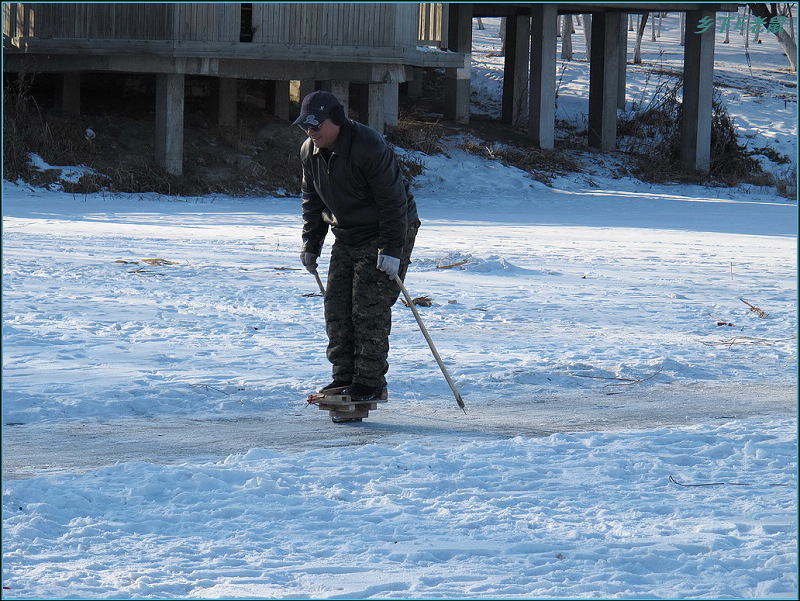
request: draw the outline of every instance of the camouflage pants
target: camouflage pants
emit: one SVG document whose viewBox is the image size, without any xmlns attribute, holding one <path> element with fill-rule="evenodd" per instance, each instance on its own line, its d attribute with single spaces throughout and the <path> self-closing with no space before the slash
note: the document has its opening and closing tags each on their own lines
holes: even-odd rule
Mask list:
<svg viewBox="0 0 800 601">
<path fill-rule="evenodd" d="M 375 240 L 358 247 L 351 247 L 336 241 L 332 248 L 324 303 L 327 335 L 329 340 L 327 356 L 332 365 L 333 376 L 336 380 L 357 382 L 369 387 L 382 387 L 386 385 L 385 375 L 388 370 L 389 337 L 391 328 L 392 307 L 400 294 L 400 287 L 383 272 L 377 269 L 378 242 Z M 399 274 L 402 281 L 406 273 L 419 224 L 418 222 L 408 228 Z"/>
</svg>

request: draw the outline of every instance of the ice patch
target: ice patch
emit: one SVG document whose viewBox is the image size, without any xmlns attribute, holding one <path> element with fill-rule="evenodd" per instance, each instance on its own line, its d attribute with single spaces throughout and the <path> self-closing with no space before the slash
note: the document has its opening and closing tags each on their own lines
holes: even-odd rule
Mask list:
<svg viewBox="0 0 800 601">
<path fill-rule="evenodd" d="M 558 272 L 550 270 L 534 270 L 520 267 L 512 263 L 504 257 L 499 255 L 491 255 L 484 257 L 480 257 L 467 253 L 450 253 L 446 256 L 436 259 L 429 259 L 425 258 L 415 259 L 412 265 L 417 270 L 428 271 L 436 269 L 465 271 L 484 274 L 498 272 L 504 274 L 549 275 L 562 275 Z"/>
</svg>

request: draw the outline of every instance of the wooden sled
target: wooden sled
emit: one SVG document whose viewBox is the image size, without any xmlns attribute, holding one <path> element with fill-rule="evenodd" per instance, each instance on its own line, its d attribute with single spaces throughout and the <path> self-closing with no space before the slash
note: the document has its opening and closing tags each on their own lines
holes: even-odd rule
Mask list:
<svg viewBox="0 0 800 601">
<path fill-rule="evenodd" d="M 321 393 L 311 393 L 308 398 L 308 403 L 317 405 L 320 410 L 327 410 L 332 420 L 336 423 L 344 423 L 354 421 L 360 421 L 364 418 L 368 417 L 369 411 L 377 409 L 379 403 L 385 403 L 389 401 L 383 398 L 366 401 L 353 401 L 349 395 L 337 394 L 326 395 Z"/>
</svg>

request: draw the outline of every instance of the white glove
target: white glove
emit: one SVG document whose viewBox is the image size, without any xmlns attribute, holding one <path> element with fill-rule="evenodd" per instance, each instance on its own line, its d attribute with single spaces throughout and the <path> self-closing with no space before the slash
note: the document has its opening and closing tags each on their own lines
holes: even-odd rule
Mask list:
<svg viewBox="0 0 800 601">
<path fill-rule="evenodd" d="M 400 266 L 400 259 L 389 255 L 379 254 L 377 260 L 377 268 L 387 274 L 390 279 L 392 279 L 398 274 Z"/>
<path fill-rule="evenodd" d="M 308 272 L 313 274 L 317 269 L 317 259 L 318 255 L 308 252 L 303 251 L 300 255 L 302 264 L 306 268 Z"/>
</svg>

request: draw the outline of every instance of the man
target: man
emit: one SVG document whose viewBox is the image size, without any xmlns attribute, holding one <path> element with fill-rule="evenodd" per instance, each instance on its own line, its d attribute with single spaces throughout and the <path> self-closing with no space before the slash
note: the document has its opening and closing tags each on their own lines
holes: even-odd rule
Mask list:
<svg viewBox="0 0 800 601">
<path fill-rule="evenodd" d="M 301 262 L 313 274 L 329 227 L 335 238 L 331 253 L 324 304 L 328 340 L 327 356 L 332 365 L 333 381 L 319 391 L 328 394 L 348 394 L 356 402 L 385 398 L 392 307 L 401 291 L 394 277 L 404 278 L 419 225 L 415 202 L 404 180 L 392 148 L 376 130 L 347 118 L 343 106 L 332 93 L 317 90 L 303 99 L 300 116 L 294 123 L 306 132 L 308 139 L 301 145 L 303 238 Z"/>
</svg>

